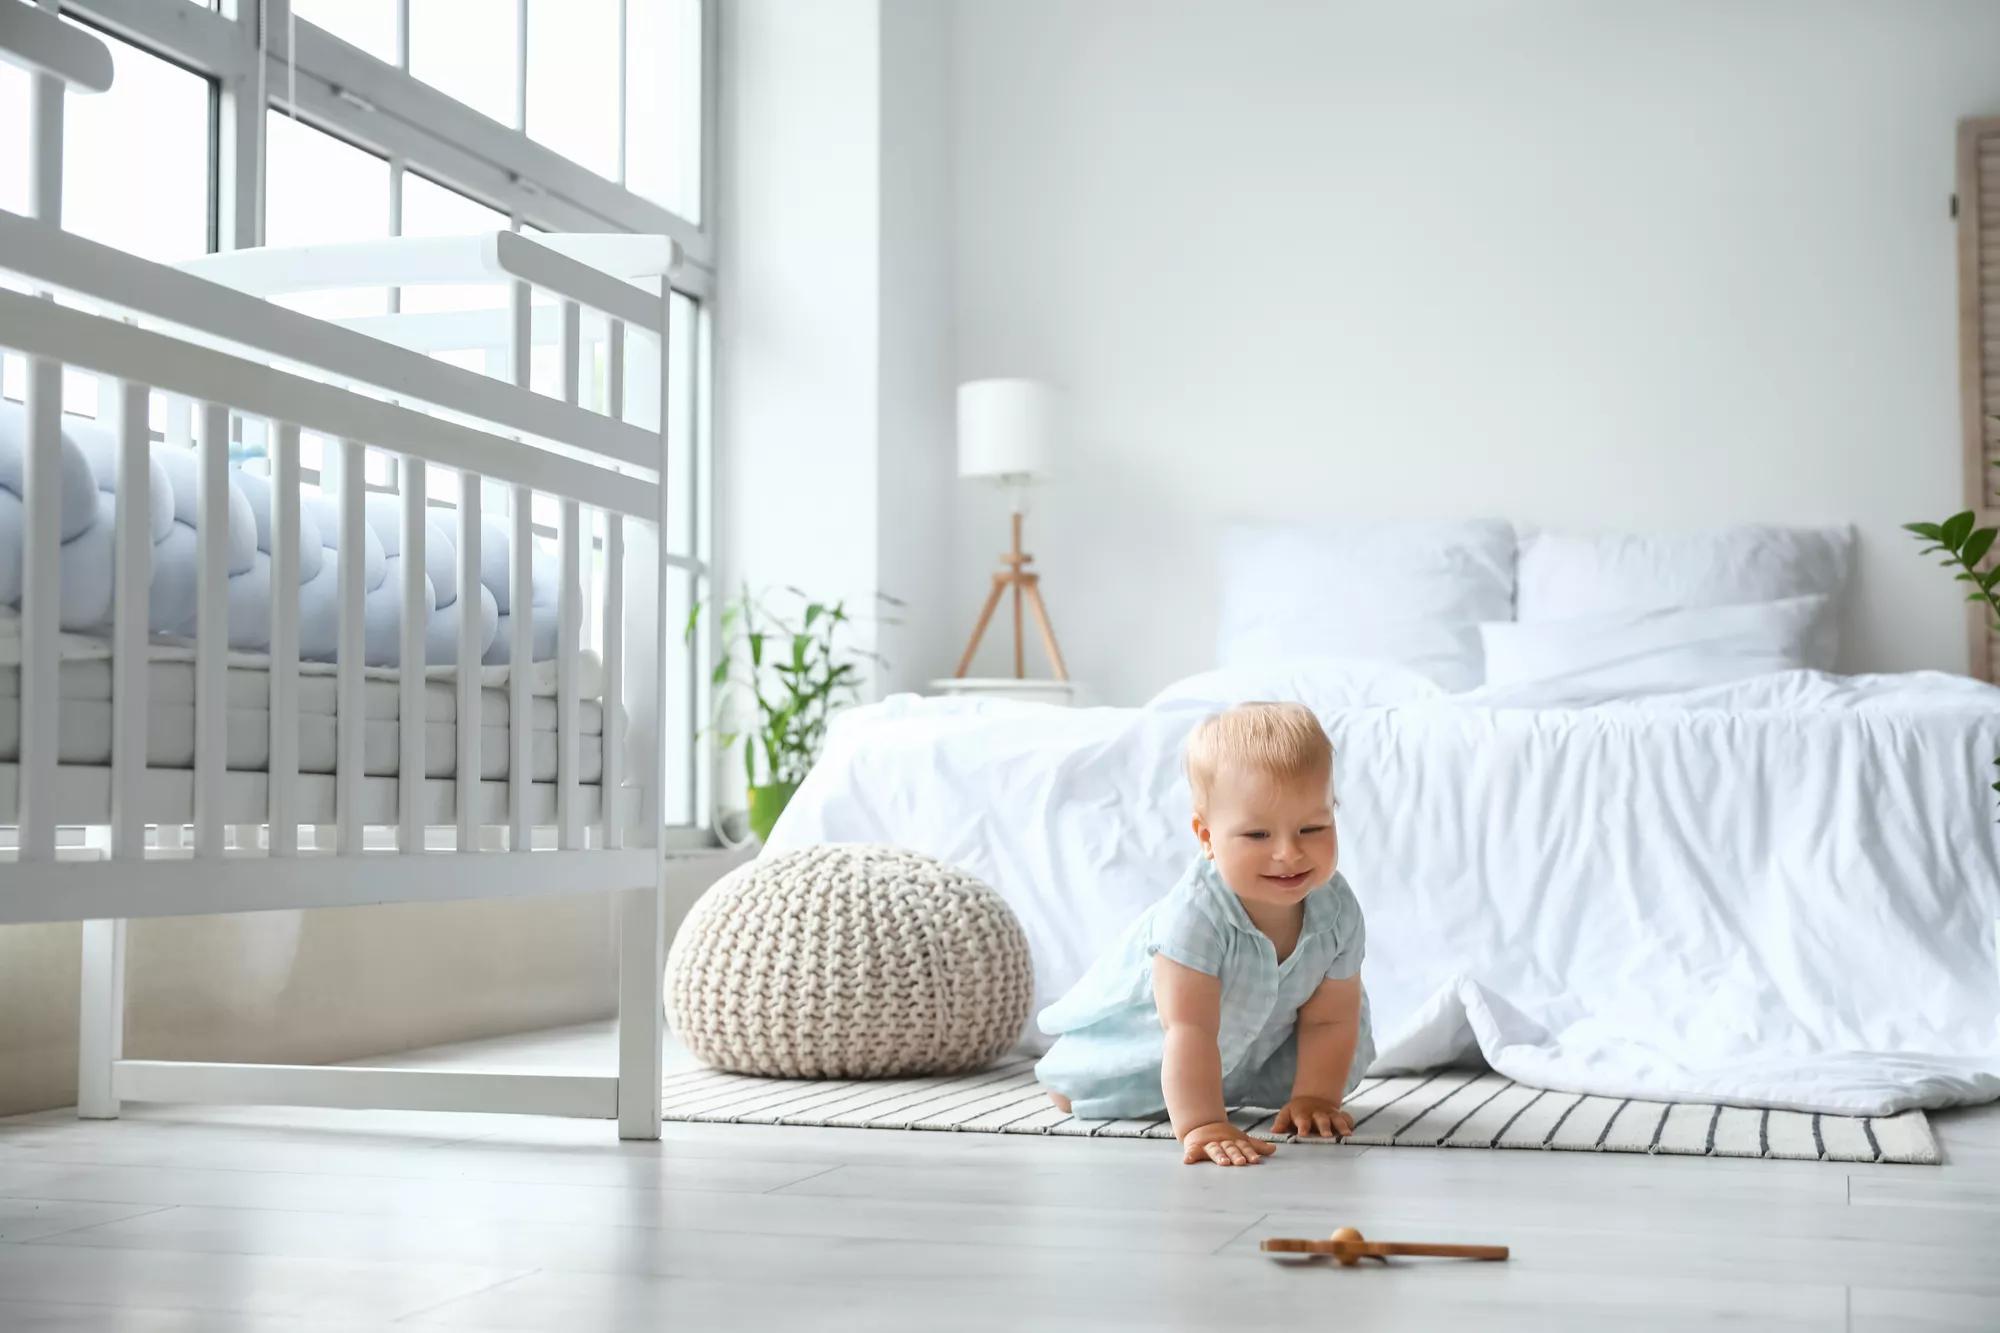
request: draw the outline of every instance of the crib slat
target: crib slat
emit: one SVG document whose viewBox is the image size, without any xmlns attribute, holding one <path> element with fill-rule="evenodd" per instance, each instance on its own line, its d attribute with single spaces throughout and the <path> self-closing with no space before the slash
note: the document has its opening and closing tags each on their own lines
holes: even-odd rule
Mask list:
<svg viewBox="0 0 2000 1333">
<path fill-rule="evenodd" d="M 20 708 L 19 856 L 23 860 L 52 860 L 55 855 L 56 815 L 54 793 L 57 763 L 60 654 L 60 518 L 62 503 L 61 448 L 61 365 L 39 356 L 29 360 L 26 406 L 28 440 L 24 458 L 25 521 L 22 574 Z"/>
<path fill-rule="evenodd" d="M 657 346 L 657 383 L 651 386 L 658 394 L 658 481 L 654 527 L 654 606 L 652 610 L 655 672 L 649 753 L 654 759 L 647 781 L 651 789 L 648 833 L 664 855 L 665 842 L 662 832 L 667 811 L 666 764 L 675 760 L 686 764 L 688 757 L 667 755 L 668 711 L 673 694 L 669 664 L 679 662 L 684 670 L 693 671 L 687 656 L 673 654 L 669 618 L 673 572 L 670 551 L 672 506 L 681 500 L 670 481 L 669 443 L 671 415 L 671 285 L 661 281 L 660 330 Z"/>
<path fill-rule="evenodd" d="M 268 787 L 269 851 L 272 856 L 292 856 L 297 850 L 298 810 L 299 677 L 298 673 L 300 488 L 299 429 L 294 424 L 276 423 L 271 454 L 273 497 L 271 511 L 272 553 Z"/>
<path fill-rule="evenodd" d="M 557 689 L 557 805 L 558 847 L 567 850 L 581 847 L 578 714 L 579 710 L 577 668 L 582 597 L 580 589 L 581 507 L 578 501 L 566 498 L 561 502 L 560 561 L 560 582 L 558 598 Z"/>
<path fill-rule="evenodd" d="M 623 827 L 618 798 L 621 785 L 625 740 L 625 710 L 623 706 L 624 598 L 624 538 L 623 515 L 606 512 L 605 521 L 604 681 L 602 738 L 603 762 L 600 784 L 600 804 L 604 847 L 623 847 Z M 625 420 L 625 322 L 612 317 L 608 327 L 606 413 L 614 420 Z"/>
<path fill-rule="evenodd" d="M 614 318 L 610 320 L 607 354 L 607 415 L 616 421 L 625 421 L 625 322 Z"/>
<path fill-rule="evenodd" d="M 337 671 L 336 792 L 336 850 L 343 854 L 361 852 L 363 844 L 362 800 L 365 724 L 363 696 L 365 624 L 365 447 L 358 441 L 343 439 L 340 443 L 342 479 L 339 501 L 340 525 L 338 578 L 339 606 Z"/>
<path fill-rule="evenodd" d="M 27 435 L 23 476 L 26 506 L 23 540 L 21 617 L 22 657 L 19 683 L 19 793 L 16 815 L 19 859 L 26 861 L 54 859 L 56 834 L 54 790 L 57 764 L 60 654 L 59 549 L 60 539 L 62 367 L 46 358 L 29 358 L 25 402 Z M 30 79 L 28 134 L 32 147 L 28 182 L 30 215 L 52 226 L 61 226 L 65 85 L 58 76 L 43 73 Z"/>
<path fill-rule="evenodd" d="M 224 850 L 223 796 L 227 755 L 227 662 L 229 646 L 227 588 L 230 513 L 228 479 L 229 413 L 227 406 L 204 401 L 199 410 L 197 538 L 198 582 L 195 711 L 196 728 L 194 798 L 195 856 L 221 856 Z"/>
<path fill-rule="evenodd" d="M 509 825 L 512 851 L 529 850 L 528 798 L 531 792 L 533 628 L 532 581 L 532 491 L 523 486 L 512 487 L 513 522 L 510 591 Z"/>
<path fill-rule="evenodd" d="M 482 758 L 481 745 L 482 694 L 481 668 L 483 599 L 481 593 L 482 479 L 474 473 L 460 472 L 458 575 L 460 621 L 457 651 L 456 768 L 457 851 L 476 851 Z"/>
<path fill-rule="evenodd" d="M 118 437 L 116 554 L 113 635 L 114 657 L 111 852 L 116 858 L 142 858 L 145 850 L 145 826 L 140 804 L 146 769 L 148 640 L 152 545 L 151 539 L 149 389 L 143 384 L 117 382 L 115 418 Z"/>
<path fill-rule="evenodd" d="M 624 556 L 623 515 L 606 514 L 605 550 L 606 564 L 606 585 L 604 619 L 604 679 L 602 739 L 603 756 L 600 783 L 600 807 L 605 848 L 623 847 L 623 832 L 616 799 L 621 781 L 624 743 L 623 676 Z"/>
<path fill-rule="evenodd" d="M 574 406 L 580 403 L 581 371 L 581 308 L 577 301 L 563 301 L 561 309 L 561 343 L 562 391 L 564 402 Z"/>
<path fill-rule="evenodd" d="M 405 455 L 401 461 L 403 606 L 399 668 L 399 850 L 408 853 L 422 852 L 424 828 L 423 801 L 426 753 L 426 703 L 425 696 L 429 595 L 426 573 L 426 473 L 423 459 Z"/>
</svg>

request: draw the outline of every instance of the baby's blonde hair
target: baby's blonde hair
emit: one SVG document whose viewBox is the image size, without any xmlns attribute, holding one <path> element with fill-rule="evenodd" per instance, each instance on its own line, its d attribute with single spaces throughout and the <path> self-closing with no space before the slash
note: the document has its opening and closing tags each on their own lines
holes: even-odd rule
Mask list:
<svg viewBox="0 0 2000 1333">
<path fill-rule="evenodd" d="M 1204 812 L 1218 774 L 1227 766 L 1286 782 L 1319 779 L 1327 783 L 1331 800 L 1332 745 L 1314 713 L 1302 704 L 1282 702 L 1246 702 L 1207 717 L 1195 728 L 1186 745 L 1185 766 L 1196 812 Z"/>
</svg>

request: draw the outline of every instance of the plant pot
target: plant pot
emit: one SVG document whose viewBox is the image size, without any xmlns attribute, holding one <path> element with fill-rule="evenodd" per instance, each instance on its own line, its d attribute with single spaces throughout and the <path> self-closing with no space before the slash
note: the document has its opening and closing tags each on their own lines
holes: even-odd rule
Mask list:
<svg viewBox="0 0 2000 1333">
<path fill-rule="evenodd" d="M 766 841 L 779 818 L 797 789 L 796 782 L 749 786 L 748 790 L 750 827 L 760 842 Z"/>
</svg>

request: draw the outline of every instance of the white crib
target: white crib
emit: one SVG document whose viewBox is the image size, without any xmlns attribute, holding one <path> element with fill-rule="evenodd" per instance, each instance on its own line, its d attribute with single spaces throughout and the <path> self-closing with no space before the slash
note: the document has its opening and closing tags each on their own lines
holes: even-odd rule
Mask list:
<svg viewBox="0 0 2000 1333">
<path fill-rule="evenodd" d="M 0 765 L 1 922 L 84 922 L 79 1114 L 115 1117 L 123 1100 L 194 1100 L 615 1117 L 622 1138 L 658 1137 L 666 901 L 712 882 L 731 858 L 693 843 L 676 849 L 661 829 L 668 746 L 669 691 L 690 690 L 689 670 L 668 670 L 681 630 L 666 613 L 670 566 L 698 563 L 667 554 L 668 300 L 676 247 L 664 236 L 476 236 L 222 254 L 175 268 L 146 261 L 59 230 L 62 91 L 107 87 L 111 68 L 101 42 L 28 5 L 0 6 L 0 52 L 36 71 L 33 219 L 0 211 L 0 275 L 19 290 L 0 288 L 0 347 L 27 357 L 18 762 Z M 130 917 L 604 891 L 620 893 L 617 1075 L 587 1076 L 124 1060 L 122 1053 L 125 920 Z M 511 526 L 511 635 L 504 781 L 483 777 L 481 726 L 457 725 L 452 777 L 425 777 L 425 568 L 427 464 L 460 474 L 457 587 L 479 588 L 481 507 L 503 498 Z M 64 371 L 97 375 L 102 416 L 117 433 L 116 579 L 110 628 L 111 732 L 108 764 L 60 763 L 64 638 L 58 613 Z M 193 759 L 187 768 L 149 767 L 150 412 L 157 395 L 192 416 L 199 482 Z M 231 428 L 267 437 L 272 490 L 268 758 L 262 773 L 229 768 L 227 546 Z M 339 441 L 338 643 L 333 771 L 300 773 L 298 544 L 301 430 Z M 363 474 L 370 446 L 399 459 L 403 560 L 396 776 L 364 772 Z M 473 316 L 383 316 L 363 331 L 305 316 L 263 298 L 286 289 L 476 281 L 504 283 L 510 298 L 494 339 L 509 375 L 499 380 L 425 355 L 438 339 L 463 347 Z M 532 777 L 532 499 L 559 499 L 554 781 Z M 586 784 L 579 764 L 586 533 L 602 531 L 603 589 L 590 610 L 603 656 L 601 775 Z M 460 723 L 479 718 L 486 699 L 478 616 L 461 613 L 451 697 Z M 529 391 L 527 373 L 538 328 L 561 349 L 561 399 Z M 585 394 L 584 344 L 602 331 L 607 370 L 602 392 Z M 627 334 L 658 342 L 659 360 L 627 385 Z M 657 427 L 628 424 L 628 390 L 659 396 Z"/>
</svg>

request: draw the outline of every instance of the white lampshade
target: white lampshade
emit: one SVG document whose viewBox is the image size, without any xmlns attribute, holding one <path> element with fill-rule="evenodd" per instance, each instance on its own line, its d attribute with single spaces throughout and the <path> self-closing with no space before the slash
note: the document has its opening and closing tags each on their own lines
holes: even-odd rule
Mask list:
<svg viewBox="0 0 2000 1333">
<path fill-rule="evenodd" d="M 1057 428 L 1057 393 L 1051 385 L 1027 379 L 991 379 L 962 383 L 958 389 L 958 461 L 961 478 L 1035 478 L 1048 476 L 1054 460 Z"/>
</svg>

